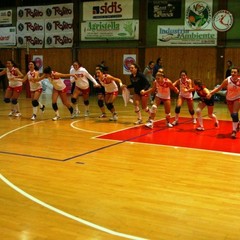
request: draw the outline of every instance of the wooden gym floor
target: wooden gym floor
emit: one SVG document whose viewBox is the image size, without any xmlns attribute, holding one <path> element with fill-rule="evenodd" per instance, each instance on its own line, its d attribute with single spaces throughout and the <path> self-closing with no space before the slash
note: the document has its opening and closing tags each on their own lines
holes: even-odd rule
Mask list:
<svg viewBox="0 0 240 240">
<path fill-rule="evenodd" d="M 55 122 L 51 120 L 54 115 L 51 105 L 51 95 L 43 94 L 41 100 L 46 106 L 45 113 L 39 114 L 36 121 L 29 120 L 32 113 L 31 100 L 22 95 L 19 100 L 22 114 L 20 118 L 8 118 L 9 106 L 0 101 L 0 225 L 1 239 L 6 240 L 57 240 L 144 239 L 175 240 L 240 240 L 240 154 L 235 152 L 225 152 L 192 148 L 191 144 L 198 140 L 193 138 L 189 139 L 189 147 L 179 147 L 148 142 L 122 141 L 98 137 L 105 134 L 133 128 L 136 117 L 131 104 L 124 108 L 122 97 L 118 98 L 115 104 L 119 117 L 118 122 L 110 122 L 106 119 L 97 119 L 100 114 L 95 96 L 90 98 L 90 117 L 83 117 L 83 106 L 81 97 L 79 103 L 81 114 L 79 118 L 70 119 L 67 109 L 59 103 L 60 112 L 62 119 Z M 225 104 L 218 101 L 215 105 L 216 114 L 220 120 L 231 120 Z M 226 144 L 239 145 L 240 132 L 236 140 L 226 139 Z M 180 112 L 182 117 L 189 117 L 185 102 Z M 157 119 L 164 119 L 163 108 L 161 105 L 158 110 Z M 172 117 L 174 114 L 174 108 L 175 100 L 172 104 Z M 171 133 L 166 132 L 164 136 L 168 138 Z M 227 131 L 231 132 L 231 122 Z M 0 92 L 2 99 L 4 93 Z M 143 113 L 145 121 L 147 116 Z M 206 110 L 202 113 L 206 116 Z"/>
</svg>

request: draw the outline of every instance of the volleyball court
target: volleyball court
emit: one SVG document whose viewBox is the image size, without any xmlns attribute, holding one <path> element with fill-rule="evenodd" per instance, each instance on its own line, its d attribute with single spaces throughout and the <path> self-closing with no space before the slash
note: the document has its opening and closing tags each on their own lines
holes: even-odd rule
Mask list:
<svg viewBox="0 0 240 240">
<path fill-rule="evenodd" d="M 105 139 L 124 141 L 144 143 L 164 145 L 170 146 L 191 148 L 209 150 L 224 152 L 235 153 L 240 154 L 239 140 L 239 132 L 236 139 L 231 139 L 232 123 L 231 121 L 226 121 L 220 120 L 218 128 L 214 127 L 214 124 L 212 120 L 204 119 L 204 125 L 205 131 L 197 131 L 195 126 L 190 118 L 180 118 L 178 125 L 172 128 L 168 128 L 166 125 L 165 120 L 159 120 L 154 123 L 154 128 L 150 129 L 143 125 L 99 136 L 98 138 Z"/>
</svg>

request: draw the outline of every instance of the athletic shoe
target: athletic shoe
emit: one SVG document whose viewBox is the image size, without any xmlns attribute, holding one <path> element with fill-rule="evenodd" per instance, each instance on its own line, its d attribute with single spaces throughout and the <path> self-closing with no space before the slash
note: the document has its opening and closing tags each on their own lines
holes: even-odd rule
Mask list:
<svg viewBox="0 0 240 240">
<path fill-rule="evenodd" d="M 193 124 L 196 124 L 197 122 L 196 118 L 193 118 Z"/>
<path fill-rule="evenodd" d="M 204 127 L 199 126 L 199 127 L 196 128 L 196 130 L 200 131 L 204 131 L 205 130 Z"/>
<path fill-rule="evenodd" d="M 89 111 L 87 109 L 84 114 L 85 117 L 88 117 L 89 115 Z"/>
<path fill-rule="evenodd" d="M 15 111 L 13 110 L 7 115 L 10 116 L 14 116 L 15 115 Z"/>
<path fill-rule="evenodd" d="M 80 114 L 80 110 L 75 110 L 74 113 L 75 113 L 75 117 L 78 117 Z"/>
<path fill-rule="evenodd" d="M 153 127 L 153 121 L 152 120 L 148 120 L 146 124 L 144 125 L 147 127 L 152 129 Z"/>
<path fill-rule="evenodd" d="M 32 121 L 36 120 L 36 115 L 34 113 L 31 118 L 31 120 L 34 120 Z"/>
<path fill-rule="evenodd" d="M 19 113 L 18 111 L 17 114 L 16 112 L 14 116 L 16 117 L 20 117 L 21 115 L 20 111 Z"/>
<path fill-rule="evenodd" d="M 178 121 L 176 120 L 175 119 L 172 123 L 172 126 L 174 126 L 178 125 Z"/>
<path fill-rule="evenodd" d="M 167 122 L 166 125 L 167 127 L 172 128 L 173 126 L 171 123 Z"/>
<path fill-rule="evenodd" d="M 44 104 L 41 108 L 40 106 L 40 109 L 42 112 L 43 113 L 45 109 L 45 105 Z"/>
<path fill-rule="evenodd" d="M 97 118 L 106 118 L 106 114 L 104 113 L 102 114 Z"/>
<path fill-rule="evenodd" d="M 76 117 L 76 113 L 74 111 L 71 115 L 71 119 L 74 119 Z"/>
<path fill-rule="evenodd" d="M 232 139 L 236 139 L 236 131 L 232 131 L 231 137 Z"/>
<path fill-rule="evenodd" d="M 108 120 L 113 121 L 117 121 L 118 119 L 118 118 L 117 114 L 114 114 L 113 117 L 112 117 Z"/>
<path fill-rule="evenodd" d="M 133 123 L 136 125 L 142 124 L 142 119 L 139 119 L 135 122 Z"/>
<path fill-rule="evenodd" d="M 56 121 L 60 119 L 60 116 L 56 116 L 51 119 L 54 121 Z"/>
<path fill-rule="evenodd" d="M 215 127 L 218 127 L 219 125 L 219 121 L 216 121 L 214 124 Z"/>
</svg>

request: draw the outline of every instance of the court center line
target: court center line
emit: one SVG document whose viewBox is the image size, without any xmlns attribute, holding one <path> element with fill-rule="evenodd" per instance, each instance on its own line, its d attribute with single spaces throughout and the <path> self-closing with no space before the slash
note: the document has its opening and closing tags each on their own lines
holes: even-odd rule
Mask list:
<svg viewBox="0 0 240 240">
<path fill-rule="evenodd" d="M 121 237 L 128 239 L 139 240 L 147 240 L 147 239 L 118 232 L 114 231 L 109 229 L 95 224 L 85 220 L 77 217 L 61 210 L 50 205 L 38 199 L 27 193 L 15 185 L 6 178 L 1 174 L 0 175 L 0 179 L 10 187 L 25 197 L 38 204 L 46 208 L 63 216 L 73 220 L 77 222 L 81 223 L 90 227 L 101 231 L 109 234 Z"/>
</svg>

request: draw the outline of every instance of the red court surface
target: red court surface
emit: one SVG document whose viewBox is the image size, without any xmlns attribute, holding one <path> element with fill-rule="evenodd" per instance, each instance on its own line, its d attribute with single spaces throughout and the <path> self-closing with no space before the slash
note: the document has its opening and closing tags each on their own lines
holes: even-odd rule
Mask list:
<svg viewBox="0 0 240 240">
<path fill-rule="evenodd" d="M 198 131 L 194 128 L 198 127 L 192 123 L 191 119 L 187 118 L 180 118 L 178 125 L 172 128 L 167 128 L 165 124 L 165 120 L 155 121 L 153 129 L 149 129 L 143 125 L 103 135 L 97 138 L 106 139 L 124 141 L 145 143 L 181 147 L 209 150 L 224 152 L 236 153 L 240 153 L 240 149 L 239 142 L 240 133 L 238 132 L 236 139 L 231 139 L 232 123 L 231 121 L 219 121 L 219 127 L 215 129 L 213 120 L 204 119 L 204 123 L 205 131 Z"/>
</svg>

